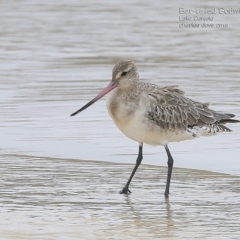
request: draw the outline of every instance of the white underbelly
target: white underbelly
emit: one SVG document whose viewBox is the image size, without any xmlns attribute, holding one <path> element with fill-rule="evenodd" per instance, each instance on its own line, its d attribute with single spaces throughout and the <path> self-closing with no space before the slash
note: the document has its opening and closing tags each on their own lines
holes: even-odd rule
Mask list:
<svg viewBox="0 0 240 240">
<path fill-rule="evenodd" d="M 128 121 L 124 124 L 119 124 L 119 122 L 115 121 L 114 119 L 114 121 L 116 125 L 122 132 L 125 135 L 129 138 L 140 143 L 145 143 L 151 145 L 165 145 L 170 142 L 178 142 L 182 141 L 195 139 L 200 137 L 203 136 L 209 136 L 216 135 L 216 133 L 210 133 L 205 130 L 205 129 L 196 127 L 198 128 L 189 129 L 185 131 L 179 130 L 166 130 L 162 129 L 158 126 L 149 122 L 146 119 L 142 122 L 135 121 L 134 117 L 133 119 Z"/>
<path fill-rule="evenodd" d="M 164 145 L 168 142 L 167 140 L 167 136 L 165 136 L 164 131 L 163 131 L 157 126 L 152 126 L 146 122 L 144 120 L 143 122 L 137 121 L 136 122 L 134 118 L 122 124 L 117 121 L 113 120 L 116 125 L 122 132 L 125 135 L 129 138 L 140 143 L 144 143 L 152 145 Z"/>
<path fill-rule="evenodd" d="M 140 143 L 140 142 L 152 145 L 164 145 L 168 143 L 170 139 L 171 139 L 179 141 L 186 140 L 181 138 L 183 137 L 181 132 L 167 131 L 161 128 L 153 122 L 148 120 L 144 115 L 141 110 L 137 110 L 135 113 L 129 116 L 124 116 L 123 114 L 115 116 L 113 117 L 110 112 L 110 114 L 115 124 L 120 130 L 121 132 L 129 138 Z"/>
</svg>

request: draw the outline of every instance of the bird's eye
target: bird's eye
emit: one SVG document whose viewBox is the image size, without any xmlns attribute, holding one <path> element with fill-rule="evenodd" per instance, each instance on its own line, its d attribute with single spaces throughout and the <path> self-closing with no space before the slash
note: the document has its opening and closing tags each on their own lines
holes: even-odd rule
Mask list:
<svg viewBox="0 0 240 240">
<path fill-rule="evenodd" d="M 128 73 L 125 71 L 123 72 L 122 72 L 121 76 L 124 76 Z"/>
</svg>

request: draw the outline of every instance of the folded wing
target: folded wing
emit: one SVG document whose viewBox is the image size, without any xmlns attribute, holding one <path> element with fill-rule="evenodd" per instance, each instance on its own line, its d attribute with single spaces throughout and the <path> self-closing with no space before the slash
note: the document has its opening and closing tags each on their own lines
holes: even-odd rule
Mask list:
<svg viewBox="0 0 240 240">
<path fill-rule="evenodd" d="M 147 94 L 150 104 L 149 108 L 146 114 L 149 120 L 153 121 L 159 126 L 164 129 L 169 130 L 186 130 L 187 128 L 197 126 L 202 127 L 206 125 L 215 124 L 223 124 L 227 122 L 238 121 L 238 120 L 229 119 L 235 116 L 232 114 L 224 114 L 216 112 L 213 110 L 209 109 L 209 103 L 203 103 L 191 100 L 185 96 L 185 92 L 176 85 L 172 86 L 148 88 Z"/>
</svg>

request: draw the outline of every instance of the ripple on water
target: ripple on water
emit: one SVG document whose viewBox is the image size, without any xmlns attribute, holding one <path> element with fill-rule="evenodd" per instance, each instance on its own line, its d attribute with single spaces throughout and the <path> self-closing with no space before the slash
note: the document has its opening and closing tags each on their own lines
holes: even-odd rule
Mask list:
<svg viewBox="0 0 240 240">
<path fill-rule="evenodd" d="M 173 175 L 170 200 L 166 201 L 163 197 L 167 168 L 142 165 L 139 170 L 131 185 L 132 194 L 128 196 L 118 194 L 128 177 L 133 166 L 128 164 L 120 164 L 90 161 L 82 161 L 70 159 L 44 158 L 16 155 L 1 155 L 0 159 L 1 163 L 0 168 L 2 181 L 0 194 L 1 216 L 0 236 L 7 238 L 16 239 L 21 235 L 23 239 L 51 239 L 74 239 L 80 236 L 85 239 L 104 239 L 108 238 L 119 239 L 165 239 L 191 239 L 195 237 L 201 239 L 227 239 L 238 239 L 239 235 L 240 215 L 239 207 L 240 195 L 240 181 L 239 177 L 211 172 L 174 168 Z"/>
</svg>

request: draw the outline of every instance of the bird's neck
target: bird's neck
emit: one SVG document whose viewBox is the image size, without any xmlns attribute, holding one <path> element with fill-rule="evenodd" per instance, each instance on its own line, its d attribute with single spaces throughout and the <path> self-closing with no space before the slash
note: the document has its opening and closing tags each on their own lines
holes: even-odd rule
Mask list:
<svg viewBox="0 0 240 240">
<path fill-rule="evenodd" d="M 118 90 L 119 88 L 119 93 L 125 94 L 129 94 L 129 95 L 133 94 L 138 91 L 139 87 L 138 89 L 138 85 L 140 84 L 140 81 L 136 80 L 132 81 L 129 81 L 123 84 L 124 85 L 119 85 Z"/>
</svg>

